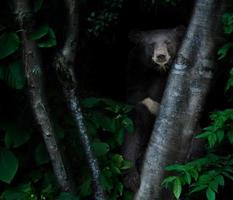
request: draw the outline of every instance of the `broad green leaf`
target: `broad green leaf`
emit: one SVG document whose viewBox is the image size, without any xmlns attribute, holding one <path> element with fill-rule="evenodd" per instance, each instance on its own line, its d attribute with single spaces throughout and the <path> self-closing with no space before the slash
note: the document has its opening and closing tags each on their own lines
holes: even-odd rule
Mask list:
<svg viewBox="0 0 233 200">
<path fill-rule="evenodd" d="M 58 198 L 58 200 L 81 200 L 79 198 L 70 193 L 66 192 L 61 192 Z"/>
<path fill-rule="evenodd" d="M 50 159 L 48 153 L 44 144 L 40 143 L 36 148 L 35 153 L 35 160 L 37 164 L 38 165 L 42 165 L 48 163 L 49 163 Z"/>
<path fill-rule="evenodd" d="M 215 192 L 210 188 L 208 188 L 206 192 L 206 196 L 208 200 L 215 200 L 216 196 L 215 198 Z"/>
<path fill-rule="evenodd" d="M 106 154 L 109 150 L 110 149 L 108 144 L 107 143 L 99 142 L 94 142 L 93 144 L 93 148 L 96 155 L 97 156 L 102 156 Z"/>
<path fill-rule="evenodd" d="M 173 183 L 173 194 L 175 195 L 176 199 L 179 199 L 180 196 L 182 191 L 182 187 L 181 182 L 179 178 L 176 178 L 174 182 Z"/>
<path fill-rule="evenodd" d="M 15 89 L 23 89 L 26 83 L 26 79 L 23 68 L 22 63 L 18 61 L 15 61 L 10 64 L 6 73 L 8 73 L 7 79 L 5 80 L 9 86 Z"/>
<path fill-rule="evenodd" d="M 19 38 L 17 34 L 13 32 L 7 32 L 3 33 L 0 37 L 0 59 L 2 59 L 12 54 L 19 48 L 20 42 Z"/>
<path fill-rule="evenodd" d="M 48 48 L 56 46 L 57 42 L 56 41 L 56 37 L 54 32 L 52 28 L 49 28 L 48 33 L 46 36 L 46 39 L 45 40 L 38 43 L 38 47 L 43 48 Z"/>
<path fill-rule="evenodd" d="M 11 183 L 11 182 L 15 175 L 17 171 L 18 167 L 18 161 L 16 157 L 15 157 L 13 153 L 5 149 L 1 148 L 0 149 L 0 180 L 7 183 Z"/>
<path fill-rule="evenodd" d="M 80 191 L 79 192 L 80 196 L 85 197 L 85 196 L 89 196 L 90 195 L 92 191 L 91 186 L 91 179 L 89 178 L 87 178 L 81 185 L 79 188 Z"/>
<path fill-rule="evenodd" d="M 2 124 L 1 124 L 6 133 L 4 139 L 5 144 L 7 148 L 14 147 L 12 148 L 16 148 L 24 144 L 30 139 L 31 131 L 28 129 L 24 129 L 17 126 L 16 124 L 12 123 L 4 123 Z"/>
<path fill-rule="evenodd" d="M 41 8 L 43 4 L 43 0 L 33 0 L 33 8 L 34 12 L 38 12 Z"/>
<path fill-rule="evenodd" d="M 40 39 L 46 35 L 48 34 L 49 30 L 49 26 L 48 24 L 44 24 L 38 27 L 33 31 L 32 32 L 31 34 L 30 32 L 29 39 L 32 40 L 36 40 Z"/>
</svg>

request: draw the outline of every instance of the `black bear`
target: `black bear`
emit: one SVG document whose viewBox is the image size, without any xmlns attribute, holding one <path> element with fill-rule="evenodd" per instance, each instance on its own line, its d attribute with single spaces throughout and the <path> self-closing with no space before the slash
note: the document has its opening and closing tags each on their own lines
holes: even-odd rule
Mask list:
<svg viewBox="0 0 233 200">
<path fill-rule="evenodd" d="M 126 134 L 123 149 L 123 154 L 124 158 L 132 162 L 133 166 L 123 177 L 123 179 L 125 186 L 133 191 L 138 189 L 140 181 L 140 176 L 139 174 L 141 163 L 143 159 L 143 155 L 150 136 L 155 118 L 159 110 L 160 103 L 166 83 L 171 64 L 174 58 L 182 38 L 184 31 L 184 26 L 180 26 L 173 29 L 163 29 L 141 32 L 134 32 L 129 34 L 129 38 L 136 46 L 130 51 L 127 72 L 127 101 L 135 106 L 133 113 L 133 117 L 135 128 L 134 132 L 131 134 Z"/>
</svg>

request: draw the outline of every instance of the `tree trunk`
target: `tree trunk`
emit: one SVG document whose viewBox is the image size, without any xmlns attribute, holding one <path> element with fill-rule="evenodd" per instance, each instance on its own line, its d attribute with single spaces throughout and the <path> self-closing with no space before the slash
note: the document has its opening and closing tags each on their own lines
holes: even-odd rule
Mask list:
<svg viewBox="0 0 233 200">
<path fill-rule="evenodd" d="M 192 139 L 195 133 L 200 116 L 213 76 L 216 66 L 215 61 L 216 45 L 215 38 L 219 24 L 219 16 L 222 10 L 224 4 L 222 0 L 197 0 L 195 6 L 191 20 L 187 32 L 172 68 L 162 102 L 159 115 L 155 123 L 151 138 L 148 146 L 143 165 L 141 177 L 141 185 L 135 197 L 136 200 L 158 200 L 165 199 L 162 194 L 161 184 L 166 175 L 164 168 L 168 165 L 185 161 L 190 148 Z"/>
<path fill-rule="evenodd" d="M 104 200 L 105 196 L 103 188 L 100 182 L 100 171 L 98 163 L 93 151 L 87 132 L 87 129 L 84 120 L 80 105 L 79 100 L 77 93 L 77 81 L 75 75 L 74 69 L 76 53 L 78 38 L 79 23 L 78 16 L 78 0 L 64 0 L 67 10 L 67 31 L 65 40 L 64 44 L 58 53 L 54 61 L 55 66 L 58 78 L 61 84 L 66 100 L 67 105 L 71 113 L 78 131 L 79 137 L 85 153 L 86 158 L 92 177 L 93 189 L 95 196 L 95 200 Z"/>
<path fill-rule="evenodd" d="M 25 73 L 27 80 L 29 95 L 32 107 L 35 117 L 37 123 L 42 134 L 50 157 L 54 172 L 62 191 L 67 191 L 71 192 L 74 191 L 73 182 L 68 175 L 67 170 L 63 161 L 61 152 L 59 148 L 51 122 L 44 95 L 43 80 L 42 66 L 42 62 L 38 48 L 36 42 L 28 38 L 28 33 L 32 32 L 32 18 L 33 14 L 31 9 L 29 0 L 15 0 L 14 3 L 18 22 L 21 30 L 23 62 L 24 66 Z"/>
</svg>

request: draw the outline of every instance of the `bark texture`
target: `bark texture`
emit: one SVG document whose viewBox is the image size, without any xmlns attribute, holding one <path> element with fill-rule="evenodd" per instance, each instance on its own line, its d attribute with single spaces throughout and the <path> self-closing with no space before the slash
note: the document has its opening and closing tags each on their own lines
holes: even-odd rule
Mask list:
<svg viewBox="0 0 233 200">
<path fill-rule="evenodd" d="M 141 177 L 141 185 L 134 199 L 137 200 L 153 200 L 170 199 L 167 197 L 163 197 L 162 192 L 161 184 L 166 175 L 164 168 L 168 165 L 178 162 L 183 162 L 188 154 L 198 121 L 213 77 L 213 73 L 216 67 L 215 62 L 215 35 L 219 26 L 219 18 L 224 1 L 220 0 L 197 0 L 195 6 L 191 20 L 187 32 L 172 68 L 161 105 L 159 115 L 155 123 L 154 127 L 145 157 Z"/>
<path fill-rule="evenodd" d="M 68 175 L 58 144 L 55 137 L 54 130 L 52 126 L 44 95 L 43 83 L 42 62 L 39 51 L 37 45 L 35 41 L 29 39 L 28 34 L 32 30 L 33 18 L 33 14 L 31 9 L 29 0 L 16 0 L 14 1 L 17 18 L 21 31 L 23 60 L 24 68 L 27 80 L 30 99 L 32 107 L 35 117 L 37 123 L 43 136 L 51 161 L 55 175 L 57 179 L 62 191 L 66 191 L 73 192 L 73 183 Z"/>
<path fill-rule="evenodd" d="M 66 98 L 66 102 L 71 113 L 73 117 L 75 123 L 78 129 L 79 137 L 85 152 L 88 165 L 91 172 L 94 192 L 96 200 L 105 200 L 105 194 L 100 182 L 100 172 L 97 160 L 93 153 L 90 141 L 88 137 L 87 130 L 81 110 L 77 93 L 77 82 L 75 76 L 74 68 L 77 44 L 78 40 L 78 0 L 65 0 L 67 11 L 67 33 L 65 41 L 63 46 L 56 56 L 55 61 L 55 65 L 58 78 L 62 86 L 63 92 Z"/>
</svg>

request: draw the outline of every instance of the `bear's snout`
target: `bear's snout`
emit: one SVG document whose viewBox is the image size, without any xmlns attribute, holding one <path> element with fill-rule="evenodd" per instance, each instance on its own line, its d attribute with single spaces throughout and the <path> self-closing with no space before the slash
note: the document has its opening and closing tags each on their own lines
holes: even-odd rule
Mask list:
<svg viewBox="0 0 233 200">
<path fill-rule="evenodd" d="M 160 66 L 161 68 L 165 68 L 165 65 L 169 64 L 171 57 L 169 54 L 169 53 L 166 48 L 156 48 L 158 49 L 154 49 L 153 57 L 152 58 L 153 62 Z"/>
</svg>

